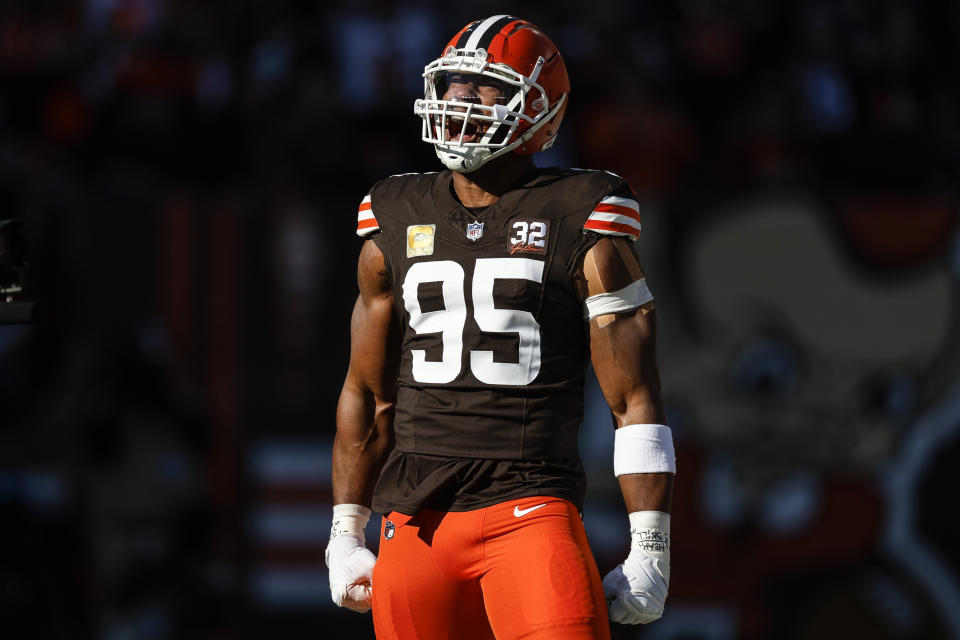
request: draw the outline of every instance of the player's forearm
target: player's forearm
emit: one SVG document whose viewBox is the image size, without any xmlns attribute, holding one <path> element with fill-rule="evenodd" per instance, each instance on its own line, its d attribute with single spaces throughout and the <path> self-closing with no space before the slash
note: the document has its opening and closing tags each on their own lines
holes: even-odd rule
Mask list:
<svg viewBox="0 0 960 640">
<path fill-rule="evenodd" d="M 670 473 L 628 473 L 617 477 L 628 512 L 645 511 L 661 511 L 669 514 L 672 492 L 674 475 Z M 611 407 L 618 427 L 629 425 L 666 425 L 666 420 L 658 385 L 650 384 L 637 384 L 624 394 L 618 407 Z"/>
<path fill-rule="evenodd" d="M 610 404 L 618 428 L 630 425 L 647 425 L 642 428 L 652 430 L 664 439 L 670 431 L 658 425 L 667 425 L 655 365 L 648 365 L 652 372 L 643 377 L 635 376 L 635 381 L 631 388 L 624 390 L 618 405 Z M 664 472 L 626 473 L 617 477 L 628 513 L 639 511 L 660 511 L 670 514 L 670 503 L 673 492 L 673 473 Z M 649 449 L 644 455 L 647 459 L 656 460 L 655 451 Z M 665 457 L 673 457 L 672 435 L 670 435 L 669 452 Z M 656 444 L 650 443 L 658 450 L 668 443 L 663 442 Z"/>
<path fill-rule="evenodd" d="M 393 446 L 393 402 L 376 399 L 373 393 L 347 385 L 341 394 L 337 415 L 337 432 L 334 442 L 332 460 L 333 499 L 335 504 L 350 503 L 370 507 L 374 487 L 383 465 Z"/>
<path fill-rule="evenodd" d="M 617 477 L 628 513 L 639 511 L 658 511 L 669 513 L 670 509 L 674 477 L 673 473 L 661 472 L 651 473 L 626 473 Z M 639 385 L 628 394 L 629 399 L 623 402 L 620 411 L 613 410 L 618 428 L 628 425 L 666 425 L 666 420 L 661 400 L 657 389 L 651 386 Z M 663 430 L 661 427 L 653 426 L 648 428 Z"/>
<path fill-rule="evenodd" d="M 385 432 L 377 428 L 377 404 L 373 393 L 363 387 L 355 388 L 348 373 L 348 380 L 342 391 L 337 413 L 337 429 L 332 456 L 334 509 L 330 537 L 325 553 L 325 559 L 329 572 L 331 596 L 335 604 L 362 613 L 370 610 L 372 602 L 372 575 L 377 557 L 365 547 L 365 531 L 371 514 L 370 509 L 374 485 L 387 450 Z"/>
<path fill-rule="evenodd" d="M 639 511 L 660 511 L 666 513 L 670 512 L 673 487 L 674 475 L 670 473 L 638 473 L 621 475 L 618 479 L 628 513 Z"/>
</svg>

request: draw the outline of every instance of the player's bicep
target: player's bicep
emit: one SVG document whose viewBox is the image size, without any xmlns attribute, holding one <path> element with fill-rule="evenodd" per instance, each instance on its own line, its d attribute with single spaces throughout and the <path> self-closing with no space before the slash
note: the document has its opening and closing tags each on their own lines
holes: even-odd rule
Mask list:
<svg viewBox="0 0 960 640">
<path fill-rule="evenodd" d="M 589 319 L 589 336 L 592 362 L 603 392 L 619 425 L 637 423 L 660 423 L 664 421 L 655 352 L 656 322 L 652 296 L 647 288 L 639 261 L 626 240 L 603 238 L 586 254 L 580 271 L 581 293 L 585 302 L 585 314 Z"/>
<path fill-rule="evenodd" d="M 603 393 L 619 425 L 638 423 L 664 423 L 660 390 L 660 384 L 655 355 L 655 312 L 638 308 L 631 312 L 617 315 L 601 327 L 597 317 L 591 320 L 589 332 L 592 363 Z"/>
<path fill-rule="evenodd" d="M 366 392 L 371 392 L 380 400 L 393 400 L 396 390 L 396 372 L 399 360 L 399 323 L 395 312 L 393 292 L 383 255 L 371 239 L 364 244 L 358 264 L 358 282 L 360 293 L 355 304 L 351 321 L 351 341 L 350 366 L 347 377 L 347 384 Z"/>
</svg>

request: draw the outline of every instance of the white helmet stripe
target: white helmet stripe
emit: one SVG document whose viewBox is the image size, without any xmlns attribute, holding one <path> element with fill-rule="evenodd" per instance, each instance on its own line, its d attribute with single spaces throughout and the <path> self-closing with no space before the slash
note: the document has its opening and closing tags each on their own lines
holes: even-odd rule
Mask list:
<svg viewBox="0 0 960 640">
<path fill-rule="evenodd" d="M 472 33 L 464 48 L 470 50 L 476 49 L 481 39 L 488 29 L 496 22 L 503 18 L 508 17 L 506 14 L 501 14 L 490 17 L 483 21 Z"/>
</svg>

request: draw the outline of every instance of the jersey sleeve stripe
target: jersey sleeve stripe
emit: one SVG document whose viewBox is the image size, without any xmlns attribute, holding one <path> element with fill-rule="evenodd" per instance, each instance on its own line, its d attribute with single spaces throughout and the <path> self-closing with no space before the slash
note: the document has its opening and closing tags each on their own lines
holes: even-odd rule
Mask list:
<svg viewBox="0 0 960 640">
<path fill-rule="evenodd" d="M 607 235 L 622 236 L 627 236 L 634 240 L 638 238 L 640 230 L 636 224 L 627 224 L 611 221 L 590 218 L 583 226 L 584 229 Z"/>
<path fill-rule="evenodd" d="M 596 206 L 594 210 L 595 213 L 613 213 L 632 218 L 639 223 L 641 222 L 640 216 L 636 208 L 603 202 L 602 202 Z"/>
<path fill-rule="evenodd" d="M 629 216 L 622 215 L 616 212 L 598 212 L 600 211 L 592 213 L 587 220 L 607 221 L 630 225 L 636 228 L 638 231 L 642 229 L 642 226 L 636 218 Z"/>
<path fill-rule="evenodd" d="M 638 213 L 639 213 L 639 205 L 637 201 L 631 198 L 616 196 L 607 196 L 602 199 L 600 203 L 625 207 L 629 208 Z"/>
<path fill-rule="evenodd" d="M 368 194 L 361 203 L 358 209 L 358 214 L 357 235 L 363 237 L 378 230 L 379 226 L 372 209 L 371 197 Z"/>
</svg>

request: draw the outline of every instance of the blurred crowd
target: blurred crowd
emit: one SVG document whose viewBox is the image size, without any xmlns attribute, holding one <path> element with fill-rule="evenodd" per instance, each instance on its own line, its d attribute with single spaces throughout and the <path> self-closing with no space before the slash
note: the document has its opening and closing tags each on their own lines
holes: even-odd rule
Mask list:
<svg viewBox="0 0 960 640">
<path fill-rule="evenodd" d="M 38 304 L 33 325 L 0 325 L 0 619 L 37 637 L 155 638 L 311 636 L 339 627 L 364 638 L 369 622 L 330 610 L 321 560 L 329 518 L 329 454 L 335 407 L 347 360 L 348 318 L 355 294 L 355 208 L 373 182 L 389 174 L 439 169 L 411 107 L 422 91 L 421 69 L 479 9 L 431 0 L 356 0 L 352 2 L 141 0 L 35 0 L 0 3 L 0 219 L 18 219 L 27 241 L 30 289 Z M 594 1 L 589 6 L 566 0 L 535 7 L 497 6 L 537 23 L 560 46 L 574 87 L 559 142 L 537 163 L 609 169 L 628 178 L 651 213 L 651 275 L 673 308 L 660 353 L 689 465 L 729 451 L 730 439 L 705 433 L 685 407 L 699 403 L 692 381 L 669 369 L 688 350 L 704 351 L 720 312 L 696 292 L 710 282 L 688 240 L 746 197 L 814 201 L 836 250 L 883 289 L 937 267 L 952 285 L 929 309 L 945 323 L 916 331 L 950 333 L 956 326 L 957 175 L 960 168 L 960 91 L 954 77 L 960 31 L 960 3 L 944 0 L 754 0 Z M 898 374 L 867 390 L 859 410 L 897 423 L 867 458 L 839 468 L 866 476 L 880 472 L 911 425 L 950 398 L 956 371 L 953 346 L 931 340 L 923 363 L 897 361 Z M 677 589 L 712 615 L 698 632 L 676 621 L 676 636 L 652 627 L 645 637 L 808 637 L 784 602 L 808 587 L 821 547 L 812 545 L 803 579 L 756 584 L 742 611 L 695 589 Z M 763 345 L 731 380 L 758 395 L 742 401 L 752 408 L 804 360 Z M 870 603 L 912 596 L 917 580 L 834 562 L 823 573 L 879 594 Z M 918 595 L 917 620 L 877 627 L 889 637 L 959 637 L 960 628 Z M 861 551 L 844 552 L 863 567 L 877 551 L 886 509 L 867 507 Z M 726 512 L 712 523 L 728 527 L 733 547 L 750 527 Z M 956 590 L 957 552 L 942 546 L 939 560 Z M 871 480 L 862 504 L 884 503 L 886 493 Z M 936 522 L 927 537 L 948 539 L 955 525 Z M 602 481 L 598 501 L 619 508 L 610 484 Z M 613 543 L 596 551 L 603 565 L 620 554 Z M 810 466 L 822 473 L 825 462 L 811 453 Z M 956 460 L 953 435 L 942 446 Z"/>
</svg>

